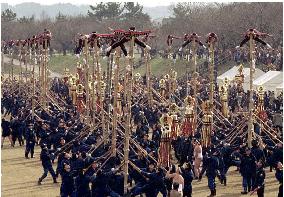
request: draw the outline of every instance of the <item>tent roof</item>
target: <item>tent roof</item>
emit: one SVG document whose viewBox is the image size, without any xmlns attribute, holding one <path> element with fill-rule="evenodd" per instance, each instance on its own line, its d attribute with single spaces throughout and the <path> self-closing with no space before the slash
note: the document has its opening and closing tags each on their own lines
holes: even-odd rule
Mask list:
<svg viewBox="0 0 284 197">
<path fill-rule="evenodd" d="M 237 75 L 239 73 L 238 70 L 239 66 L 234 66 L 234 67 L 227 71 L 221 75 L 216 78 L 219 80 L 224 80 L 225 76 L 226 77 L 231 81 L 232 80 L 234 80 L 236 74 Z M 257 68 L 256 68 L 254 73 L 254 77 L 255 79 L 264 74 L 265 73 L 261 70 Z M 245 82 L 249 77 L 250 73 L 250 68 L 244 68 L 243 73 L 245 78 Z"/>
<path fill-rule="evenodd" d="M 256 85 L 263 85 L 269 83 L 274 83 L 278 84 L 282 82 L 283 80 L 282 76 L 282 72 L 278 71 L 269 71 L 255 80 L 254 80 L 253 84 Z"/>
</svg>

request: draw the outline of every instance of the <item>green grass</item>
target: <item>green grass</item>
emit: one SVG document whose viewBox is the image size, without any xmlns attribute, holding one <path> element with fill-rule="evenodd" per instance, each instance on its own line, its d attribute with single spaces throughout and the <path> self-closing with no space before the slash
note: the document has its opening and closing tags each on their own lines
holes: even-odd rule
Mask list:
<svg viewBox="0 0 284 197">
<path fill-rule="evenodd" d="M 174 70 L 177 71 L 178 77 L 183 75 L 187 72 L 185 71 L 188 64 L 189 72 L 193 71 L 192 61 L 188 62 L 185 60 L 177 60 L 174 65 L 173 60 L 168 59 L 164 59 L 160 57 L 155 58 L 150 60 L 151 69 L 153 76 L 159 76 L 164 75 L 170 71 L 170 69 L 174 67 Z M 72 74 L 76 73 L 76 64 L 77 60 L 75 56 L 68 54 L 65 56 L 57 54 L 52 56 L 49 61 L 48 68 L 52 71 L 56 72 L 60 74 L 64 74 L 64 69 L 65 67 L 69 69 Z M 218 65 L 218 75 L 222 74 L 237 64 L 233 60 L 223 65 Z M 138 72 L 142 75 L 144 75 L 146 71 L 146 67 L 144 62 L 140 67 L 134 70 L 134 74 Z M 120 68 L 123 69 L 128 62 L 128 61 L 123 55 L 120 59 Z M 107 59 L 100 58 L 100 62 L 102 66 L 103 71 L 105 71 L 107 67 Z M 9 73 L 9 65 L 4 64 L 4 67 L 2 67 L 2 73 Z M 135 58 L 135 64 L 137 64 L 140 59 L 140 55 L 136 53 Z M 19 67 L 14 65 L 14 73 L 19 73 Z M 205 61 L 197 59 L 197 67 Z M 93 62 L 92 58 L 90 58 L 89 61 L 90 68 L 92 68 Z M 79 62 L 83 63 L 82 57 Z M 261 68 L 264 66 L 262 65 L 256 67 Z M 250 66 L 245 64 L 245 67 Z"/>
<path fill-rule="evenodd" d="M 12 69 L 12 67 L 11 64 L 4 63 L 3 66 L 1 63 L 1 74 L 9 74 L 9 71 L 11 75 L 12 72 L 12 70 L 13 68 L 13 74 L 16 75 L 18 75 L 20 72 L 21 71 L 20 66 L 13 66 L 13 67 Z M 23 67 L 22 71 L 24 72 L 25 70 Z"/>
</svg>

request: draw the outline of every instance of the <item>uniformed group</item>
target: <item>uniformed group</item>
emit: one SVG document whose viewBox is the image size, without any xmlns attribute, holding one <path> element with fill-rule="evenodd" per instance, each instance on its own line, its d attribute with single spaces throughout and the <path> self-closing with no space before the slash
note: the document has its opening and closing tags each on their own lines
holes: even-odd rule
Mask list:
<svg viewBox="0 0 284 197">
<path fill-rule="evenodd" d="M 143 86 L 146 82 L 140 79 L 136 81 L 136 87 L 133 91 L 131 112 L 132 126 L 129 155 L 129 168 L 127 196 L 135 196 L 144 194 L 148 197 L 156 197 L 160 192 L 164 197 L 187 196 L 194 196 L 193 181 L 202 181 L 202 177 L 206 175 L 210 192 L 209 197 L 217 196 L 216 177 L 225 187 L 228 183 L 227 178 L 227 173 L 230 167 L 235 166 L 242 177 L 243 195 L 257 193 L 258 196 L 264 196 L 265 188 L 266 166 L 271 171 L 275 172 L 275 177 L 279 183 L 278 197 L 282 196 L 283 149 L 282 142 L 283 137 L 282 128 L 280 133 L 274 138 L 266 132 L 258 131 L 258 122 L 255 122 L 255 138 L 252 142 L 252 148 L 248 147 L 246 136 L 247 126 L 237 127 L 247 116 L 236 109 L 248 108 L 247 95 L 239 86 L 238 82 L 228 85 L 226 81 L 223 88 L 216 92 L 216 98 L 221 104 L 219 112 L 224 119 L 216 119 L 210 111 L 211 107 L 208 98 L 208 80 L 196 75 L 190 82 L 184 79 L 178 79 L 175 71 L 171 70 L 169 74 L 153 80 L 154 101 L 152 105 L 148 101 L 148 94 L 138 88 Z M 124 128 L 122 124 L 118 124 L 116 154 L 110 155 L 111 141 L 102 143 L 103 127 L 90 125 L 81 118 L 87 106 L 85 101 L 86 97 L 83 87 L 79 88 L 76 82 L 81 77 L 79 69 L 77 79 L 64 76 L 63 79 L 56 78 L 51 81 L 50 96 L 54 98 L 49 100 L 46 108 L 41 107 L 39 102 L 32 113 L 30 87 L 12 79 L 5 80 L 2 84 L 2 96 L 1 100 L 2 110 L 2 147 L 7 136 L 13 148 L 17 140 L 20 146 L 25 145 L 25 159 L 40 158 L 44 172 L 37 181 L 40 186 L 50 172 L 55 185 L 59 176 L 61 177 L 60 196 L 92 197 L 124 196 L 124 171 L 123 167 L 124 135 Z M 259 117 L 267 123 L 266 129 L 273 125 L 273 115 L 280 112 L 284 102 L 280 99 L 280 105 L 272 112 L 271 116 Z M 120 91 L 120 107 L 118 119 L 122 122 L 126 107 L 123 86 Z M 124 49 L 124 43 L 130 40 L 126 36 L 119 40 L 115 40 L 107 50 L 109 52 L 119 46 Z M 275 103 L 263 103 L 263 97 L 255 93 L 254 98 L 256 105 L 264 105 L 260 110 L 265 110 Z M 180 50 L 192 41 L 196 42 L 203 46 L 196 34 L 191 34 Z M 150 51 L 150 47 L 139 40 L 135 40 L 138 45 Z M 82 39 L 75 52 L 80 53 L 84 44 Z M 41 150 L 40 154 L 35 156 L 34 151 L 36 145 L 40 146 Z M 236 127 L 241 136 L 232 136 L 232 132 Z M 259 33 L 255 32 L 255 40 L 259 42 Z M 197 96 L 194 95 L 194 87 L 197 83 Z M 217 38 L 213 32 L 207 36 Z M 97 34 L 93 33 L 88 39 L 94 38 Z M 198 122 L 200 112 L 202 122 Z M 118 85 L 124 84 L 123 78 Z M 242 44 L 248 41 L 246 36 Z M 108 133 L 111 140 L 111 128 Z M 95 113 L 101 111 L 94 108 Z M 41 97 L 36 94 L 35 99 Z M 269 97 L 266 93 L 264 98 Z"/>
</svg>

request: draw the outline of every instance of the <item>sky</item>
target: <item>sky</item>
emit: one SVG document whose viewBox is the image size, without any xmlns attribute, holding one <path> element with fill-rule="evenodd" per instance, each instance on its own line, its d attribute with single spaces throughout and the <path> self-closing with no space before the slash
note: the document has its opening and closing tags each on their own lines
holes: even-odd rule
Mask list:
<svg viewBox="0 0 284 197">
<path fill-rule="evenodd" d="M 7 3 L 11 5 L 14 5 L 26 2 L 32 2 L 39 3 L 45 5 L 50 5 L 60 3 L 70 3 L 76 5 L 81 5 L 83 4 L 92 5 L 98 2 L 108 2 L 105 0 L 101 0 L 97 1 L 91 0 L 44 0 L 46 1 L 38 0 L 1 0 L 1 3 Z M 133 2 L 138 2 L 144 6 L 148 7 L 163 6 L 167 6 L 173 4 L 170 2 L 174 2 L 174 0 L 171 1 L 167 0 L 154 1 L 152 0 L 143 0 L 139 1 L 135 1 Z M 122 2 L 117 0 L 116 0 L 112 0 L 112 2 Z"/>
<path fill-rule="evenodd" d="M 100 2 L 106 2 L 111 1 L 109 0 L 97 0 L 99 1 L 93 0 L 0 0 L 1 3 L 7 3 L 11 5 L 14 5 L 26 2 L 32 2 L 39 3 L 45 5 L 50 5 L 60 3 L 70 3 L 76 5 L 93 5 Z M 138 1 L 136 0 L 131 2 L 137 2 L 142 5 L 147 7 L 164 6 L 168 6 L 175 3 L 180 2 L 191 2 L 188 0 L 142 0 Z M 267 0 L 218 0 L 197 0 L 194 2 L 245 2 L 267 2 Z M 113 2 L 122 2 L 124 1 L 118 0 L 111 0 Z M 273 0 L 273 2 L 283 2 L 283 0 Z M 132 0 L 124 0 L 128 2 Z"/>
</svg>

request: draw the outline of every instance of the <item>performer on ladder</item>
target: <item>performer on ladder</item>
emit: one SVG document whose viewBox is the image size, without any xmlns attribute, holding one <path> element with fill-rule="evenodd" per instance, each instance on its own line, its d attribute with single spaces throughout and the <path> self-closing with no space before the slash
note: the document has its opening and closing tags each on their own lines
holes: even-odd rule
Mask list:
<svg viewBox="0 0 284 197">
<path fill-rule="evenodd" d="M 252 28 L 248 29 L 245 33 L 245 37 L 240 44 L 240 48 L 241 47 L 246 43 L 249 41 L 251 33 L 253 35 L 253 39 L 258 42 L 271 49 L 272 48 L 269 44 L 264 41 L 260 39 L 260 37 L 264 37 L 268 36 L 271 37 L 271 35 L 266 33 L 259 32 L 258 30 Z"/>
<path fill-rule="evenodd" d="M 98 36 L 96 32 L 95 31 L 90 34 L 84 35 L 80 33 L 77 34 L 78 37 L 76 41 L 77 45 L 75 50 L 75 54 L 79 59 L 79 56 L 82 50 L 85 45 L 85 44 L 84 40 L 86 39 L 88 40 L 87 43 L 90 44 L 90 47 L 94 48 L 94 43 L 95 39 L 98 39 Z M 99 40 L 97 40 L 97 44 L 98 48 L 102 48 L 101 47 Z"/>
<path fill-rule="evenodd" d="M 172 35 L 168 35 L 167 39 L 167 43 L 168 47 L 171 47 L 173 43 L 173 40 L 176 39 L 180 39 L 182 38 Z"/>
<path fill-rule="evenodd" d="M 122 49 L 124 47 L 125 49 L 124 43 L 125 43 L 131 40 L 131 33 L 134 32 L 140 33 L 140 32 L 136 31 L 136 28 L 134 26 L 129 28 L 129 32 L 122 30 L 114 30 L 114 34 L 122 34 L 123 36 L 120 40 L 114 43 L 109 47 L 107 48 L 107 52 L 106 56 L 109 56 L 112 50 L 118 47 L 119 45 Z M 139 40 L 139 39 L 135 37 L 134 42 L 138 45 L 143 48 L 148 48 L 146 49 L 151 50 L 151 47 L 147 45 L 143 42 Z M 125 56 L 127 56 L 127 51 L 123 51 Z M 146 35 L 150 33 L 151 32 L 145 32 Z M 140 34 L 143 35 L 143 32 Z"/>
<path fill-rule="evenodd" d="M 212 32 L 211 32 L 206 35 L 207 40 L 206 38 L 206 43 L 208 44 L 212 42 L 217 42 L 218 38 L 216 33 Z"/>
<path fill-rule="evenodd" d="M 192 34 L 188 36 L 186 34 L 185 38 L 188 38 L 182 45 L 180 49 L 179 50 L 179 51 L 183 51 L 181 50 L 189 44 L 189 43 L 195 39 L 195 43 L 196 42 L 201 46 L 206 49 L 205 45 L 199 40 L 200 36 L 198 36 L 198 34 L 194 32 L 193 34 L 192 32 Z"/>
</svg>

